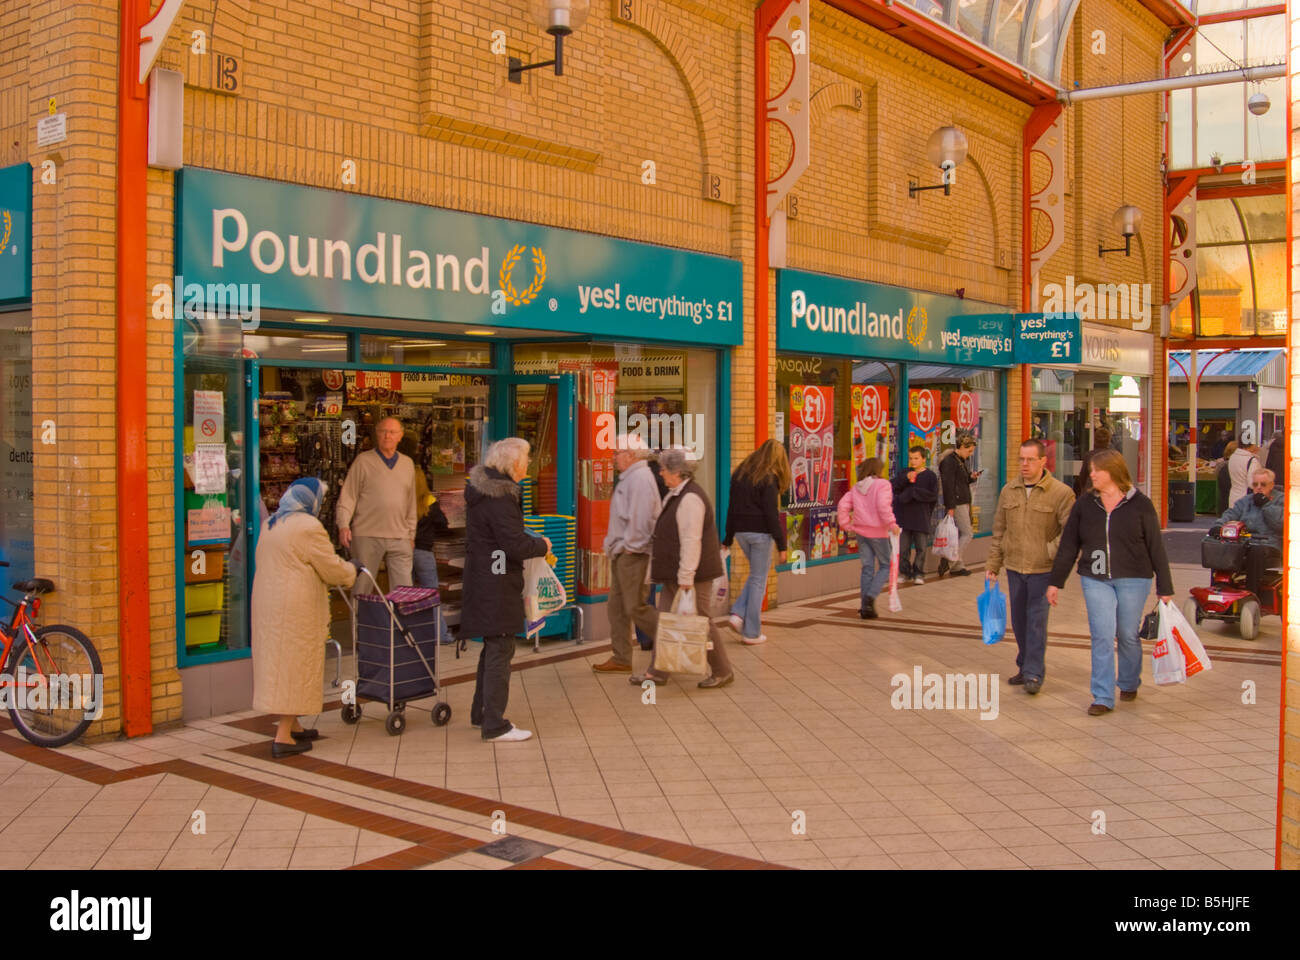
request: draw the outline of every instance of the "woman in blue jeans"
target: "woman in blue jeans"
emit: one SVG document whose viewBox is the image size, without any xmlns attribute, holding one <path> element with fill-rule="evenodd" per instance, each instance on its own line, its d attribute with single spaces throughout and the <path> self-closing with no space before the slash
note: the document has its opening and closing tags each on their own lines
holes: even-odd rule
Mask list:
<svg viewBox="0 0 1300 960">
<path fill-rule="evenodd" d="M 1092 650 L 1091 691 L 1093 702 L 1086 712 L 1096 717 L 1114 709 L 1116 685 L 1122 701 L 1135 701 L 1141 681 L 1142 649 L 1137 635 L 1154 576 L 1159 599 L 1173 601 L 1174 589 L 1158 515 L 1152 502 L 1132 485 L 1127 465 L 1118 451 L 1106 450 L 1091 453 L 1090 476 L 1093 489 L 1081 495 L 1073 508 L 1063 532 L 1046 593 L 1047 601 L 1054 606 L 1076 558 L 1089 622 Z M 1118 646 L 1118 672 L 1116 666 L 1116 642 Z"/>
<path fill-rule="evenodd" d="M 783 445 L 770 438 L 740 464 L 732 475 L 723 546 L 729 549 L 733 542 L 738 542 L 749 564 L 749 573 L 743 588 L 731 608 L 729 620 L 733 630 L 740 634 L 743 643 L 753 645 L 764 643 L 767 637 L 762 634 L 760 616 L 774 544 L 779 551 L 780 562 L 786 562 L 787 533 L 780 516 L 779 498 L 791 485 L 791 472 Z"/>
</svg>

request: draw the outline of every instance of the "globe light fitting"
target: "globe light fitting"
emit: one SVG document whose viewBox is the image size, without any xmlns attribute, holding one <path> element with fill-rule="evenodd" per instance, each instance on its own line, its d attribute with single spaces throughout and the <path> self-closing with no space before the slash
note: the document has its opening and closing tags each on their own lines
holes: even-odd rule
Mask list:
<svg viewBox="0 0 1300 960">
<path fill-rule="evenodd" d="M 508 79 L 513 83 L 521 83 L 524 71 L 553 66 L 556 76 L 563 76 L 563 40 L 584 24 L 590 10 L 590 0 L 529 0 L 529 14 L 533 21 L 542 29 L 554 37 L 555 56 L 551 60 L 525 65 L 519 58 L 510 57 L 508 61 Z"/>
<path fill-rule="evenodd" d="M 1127 256 L 1131 255 L 1131 239 L 1140 229 L 1142 217 L 1140 209 L 1130 204 L 1126 204 L 1117 209 L 1112 216 L 1112 229 L 1124 237 L 1124 247 L 1106 248 L 1099 242 L 1099 256 L 1112 252 L 1122 252 Z"/>
<path fill-rule="evenodd" d="M 909 184 L 909 197 L 915 197 L 917 193 L 927 190 L 943 189 L 945 196 L 951 195 L 951 187 L 955 182 L 955 170 L 966 158 L 968 150 L 968 142 L 964 133 L 956 126 L 944 126 L 933 132 L 927 143 L 927 153 L 930 161 L 942 171 L 942 183 L 930 186 L 921 186 L 914 181 Z"/>
</svg>

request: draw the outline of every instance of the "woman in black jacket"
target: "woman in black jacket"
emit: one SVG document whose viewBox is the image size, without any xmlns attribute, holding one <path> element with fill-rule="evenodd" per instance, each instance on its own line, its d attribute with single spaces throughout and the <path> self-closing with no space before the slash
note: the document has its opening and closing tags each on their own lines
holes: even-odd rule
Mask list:
<svg viewBox="0 0 1300 960">
<path fill-rule="evenodd" d="M 515 651 L 515 639 L 524 627 L 523 561 L 550 553 L 550 540 L 529 534 L 524 524 L 518 483 L 527 474 L 529 443 L 519 438 L 509 438 L 495 442 L 488 450 L 483 463 L 473 468 L 466 483 L 466 554 L 463 585 L 464 599 L 461 616 L 461 637 L 483 637 L 471 710 L 471 725 L 481 727 L 482 739 L 492 742 L 529 740 L 532 732 L 515 727 L 503 716 L 508 700 L 511 661 Z"/>
<path fill-rule="evenodd" d="M 1141 680 L 1142 648 L 1137 635 L 1154 576 L 1159 599 L 1173 601 L 1174 587 L 1156 509 L 1149 499 L 1133 487 L 1124 457 L 1112 449 L 1091 453 L 1090 488 L 1075 504 L 1062 534 L 1046 594 L 1047 601 L 1054 606 L 1076 557 L 1089 621 L 1092 650 L 1091 693 L 1094 700 L 1087 713 L 1096 716 L 1112 711 L 1117 680 L 1122 701 L 1135 700 Z M 1118 644 L 1118 677 L 1116 671 L 1116 640 Z"/>
<path fill-rule="evenodd" d="M 748 562 L 749 575 L 730 612 L 729 622 L 745 644 L 754 645 L 764 643 L 767 638 L 761 632 L 761 612 L 774 542 L 782 563 L 786 561 L 787 533 L 779 511 L 779 498 L 791 485 L 791 471 L 783 445 L 770 438 L 743 461 L 732 475 L 723 546 L 729 549 L 734 541 L 738 541 Z"/>
</svg>

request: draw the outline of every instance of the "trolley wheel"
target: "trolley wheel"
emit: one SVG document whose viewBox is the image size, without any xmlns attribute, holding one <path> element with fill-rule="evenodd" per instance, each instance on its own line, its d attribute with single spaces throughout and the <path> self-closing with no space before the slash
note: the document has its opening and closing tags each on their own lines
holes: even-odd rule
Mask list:
<svg viewBox="0 0 1300 960">
<path fill-rule="evenodd" d="M 351 704 L 345 704 L 341 709 L 341 717 L 344 723 L 351 725 L 358 723 L 362 715 L 362 707 L 358 704 L 355 703 Z"/>
<path fill-rule="evenodd" d="M 434 708 L 432 712 L 432 721 L 437 726 L 444 726 L 449 722 L 452 712 L 450 705 L 444 702 L 439 702 Z"/>
<path fill-rule="evenodd" d="M 385 721 L 385 728 L 390 735 L 396 736 L 401 734 L 405 728 L 406 722 L 403 710 L 395 710 L 390 712 Z"/>
<path fill-rule="evenodd" d="M 1196 625 L 1200 624 L 1204 618 L 1201 610 L 1194 597 L 1189 597 L 1184 600 L 1182 608 L 1182 614 L 1187 621 Z"/>
<path fill-rule="evenodd" d="M 1261 614 L 1259 602 L 1253 598 L 1244 600 L 1241 604 L 1239 626 L 1240 634 L 1243 640 L 1253 640 L 1257 638 L 1259 631 Z"/>
</svg>

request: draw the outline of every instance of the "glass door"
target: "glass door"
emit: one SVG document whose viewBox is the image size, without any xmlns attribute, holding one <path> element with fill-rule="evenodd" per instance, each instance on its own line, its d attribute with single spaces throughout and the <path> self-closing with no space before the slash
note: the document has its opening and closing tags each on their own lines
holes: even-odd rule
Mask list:
<svg viewBox="0 0 1300 960">
<path fill-rule="evenodd" d="M 572 374 L 553 375 L 521 375 L 504 377 L 499 380 L 505 396 L 507 436 L 517 436 L 528 441 L 531 447 L 526 495 L 532 499 L 525 506 L 525 513 L 574 515 L 576 495 L 575 486 L 576 465 L 575 379 Z"/>
</svg>

